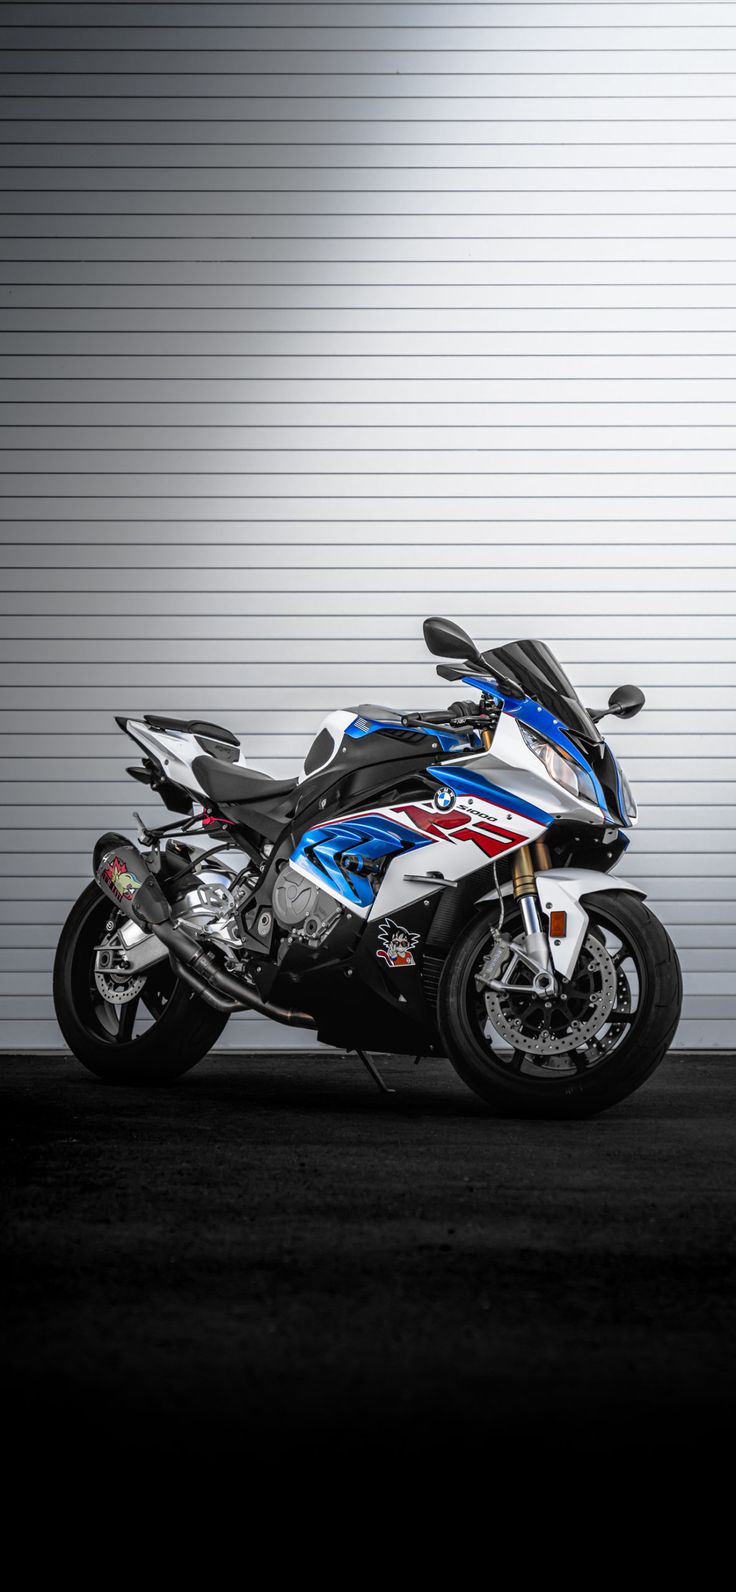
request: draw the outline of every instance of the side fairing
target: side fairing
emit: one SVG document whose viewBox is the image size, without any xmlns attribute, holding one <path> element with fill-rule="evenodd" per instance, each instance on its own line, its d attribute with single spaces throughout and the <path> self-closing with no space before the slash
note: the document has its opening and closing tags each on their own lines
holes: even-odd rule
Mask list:
<svg viewBox="0 0 736 1592">
<path fill-rule="evenodd" d="M 432 777 L 443 781 L 434 797 L 422 802 L 411 802 L 396 810 L 414 831 L 432 840 L 432 846 L 411 858 L 395 858 L 387 869 L 374 902 L 371 914 L 373 919 L 392 913 L 431 891 L 445 887 L 443 881 L 457 882 L 542 835 L 550 823 L 549 814 L 527 802 L 511 800 L 502 790 L 494 790 L 483 778 L 464 768 L 437 767 L 428 770 Z"/>
<path fill-rule="evenodd" d="M 301 839 L 290 859 L 291 865 L 357 915 L 373 919 L 390 914 L 445 886 L 445 881 L 455 882 L 542 834 L 551 820 L 546 812 L 524 801 L 509 802 L 502 791 L 495 791 L 476 772 L 455 766 L 427 770 L 439 786 L 433 797 L 352 813 L 309 830 Z M 386 868 L 375 896 L 370 875 L 382 865 Z"/>
</svg>

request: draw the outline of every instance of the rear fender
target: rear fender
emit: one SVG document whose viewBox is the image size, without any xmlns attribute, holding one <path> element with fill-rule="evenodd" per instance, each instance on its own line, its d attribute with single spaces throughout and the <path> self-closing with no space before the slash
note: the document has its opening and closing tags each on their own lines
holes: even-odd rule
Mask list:
<svg viewBox="0 0 736 1592">
<path fill-rule="evenodd" d="M 552 912 L 559 911 L 566 913 L 566 932 L 563 938 L 549 938 L 550 952 L 556 972 L 564 979 L 569 979 L 576 965 L 588 927 L 589 915 L 583 902 L 596 893 L 626 891 L 645 897 L 646 891 L 636 884 L 591 870 L 568 868 L 539 871 L 536 877 L 540 906 L 548 921 Z"/>
</svg>

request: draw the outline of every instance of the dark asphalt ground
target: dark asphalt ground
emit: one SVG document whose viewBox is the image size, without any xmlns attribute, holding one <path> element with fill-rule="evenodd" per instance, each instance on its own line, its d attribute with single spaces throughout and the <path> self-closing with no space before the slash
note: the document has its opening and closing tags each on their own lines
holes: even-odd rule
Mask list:
<svg viewBox="0 0 736 1592">
<path fill-rule="evenodd" d="M 432 1451 L 459 1464 L 477 1444 L 512 1466 L 516 1452 L 575 1454 L 579 1469 L 604 1451 L 702 1453 L 698 1445 L 734 1428 L 735 1397 L 736 1058 L 668 1060 L 641 1093 L 599 1119 L 564 1124 L 495 1121 L 443 1064 L 390 1060 L 384 1070 L 400 1092 L 383 1099 L 354 1058 L 211 1058 L 171 1090 L 117 1089 L 99 1084 L 71 1059 L 6 1059 L 2 1067 L 5 1340 L 3 1352 L 4 1411 L 20 1415 L 3 1439 L 64 1448 L 69 1433 L 152 1455 L 257 1447 L 261 1453 L 378 1454 L 402 1463 Z"/>
</svg>

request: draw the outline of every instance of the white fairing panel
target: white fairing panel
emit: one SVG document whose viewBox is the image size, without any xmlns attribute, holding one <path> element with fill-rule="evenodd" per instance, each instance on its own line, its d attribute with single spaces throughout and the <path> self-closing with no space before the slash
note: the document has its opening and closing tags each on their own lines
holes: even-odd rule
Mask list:
<svg viewBox="0 0 736 1592">
<path fill-rule="evenodd" d="M 380 917 L 420 899 L 430 890 L 444 887 L 442 880 L 457 881 L 542 835 L 546 826 L 516 812 L 488 797 L 459 795 L 450 813 L 438 812 L 434 799 L 387 810 L 394 816 L 401 815 L 414 831 L 430 836 L 435 843 L 393 859 L 389 865 L 376 897 L 371 915 Z M 441 879 L 431 879 L 432 874 L 442 875 Z"/>
<path fill-rule="evenodd" d="M 544 766 L 527 745 L 520 731 L 517 719 L 513 715 L 503 712 L 493 735 L 492 749 L 458 761 L 487 777 L 508 792 L 541 807 L 554 818 L 574 818 L 579 822 L 596 826 L 609 825 L 610 820 L 597 805 L 573 795 L 551 778 Z"/>
<path fill-rule="evenodd" d="M 163 767 L 166 777 L 189 792 L 197 802 L 208 802 L 209 798 L 196 779 L 191 766 L 196 758 L 207 755 L 195 736 L 185 731 L 166 730 L 154 730 L 142 721 L 128 719 L 127 724 L 128 731 L 141 746 L 155 757 Z M 229 766 L 244 768 L 248 765 L 241 747 L 237 760 Z"/>
<path fill-rule="evenodd" d="M 547 917 L 554 911 L 566 912 L 566 933 L 563 939 L 550 939 L 550 950 L 555 970 L 564 978 L 570 978 L 578 959 L 590 918 L 581 901 L 581 897 L 604 891 L 629 891 L 643 897 L 647 894 L 644 889 L 625 880 L 590 870 L 566 868 L 546 870 L 537 874 L 538 894 L 542 910 Z"/>
</svg>

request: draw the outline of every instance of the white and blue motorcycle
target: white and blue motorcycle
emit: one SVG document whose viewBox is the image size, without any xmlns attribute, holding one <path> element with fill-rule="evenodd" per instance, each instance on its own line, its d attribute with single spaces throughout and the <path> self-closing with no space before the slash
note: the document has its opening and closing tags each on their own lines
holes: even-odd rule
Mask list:
<svg viewBox="0 0 736 1592">
<path fill-rule="evenodd" d="M 626 848 L 637 810 L 624 773 L 596 726 L 605 713 L 628 719 L 644 705 L 643 693 L 631 685 L 614 690 L 606 710 L 587 710 L 545 643 L 523 640 L 484 653 L 451 621 L 432 617 L 423 626 L 429 651 L 448 660 L 436 672 L 480 694 L 433 713 L 367 705 L 331 714 L 319 730 L 297 778 L 279 782 L 248 767 L 237 736 L 214 724 L 154 715 L 117 721 L 144 754 L 129 774 L 158 793 L 177 820 L 155 830 L 140 822 L 139 849 L 121 834 L 105 833 L 94 848 L 94 879 L 74 906 L 61 935 L 53 976 L 57 1018 L 71 1050 L 95 1074 L 119 1082 L 167 1081 L 191 1068 L 214 1045 L 231 1013 L 250 1010 L 312 1031 L 316 1041 L 358 1053 L 382 1083 L 371 1052 L 447 1056 L 464 1081 L 497 1112 L 522 1116 L 582 1116 L 624 1099 L 650 1075 L 668 1050 L 679 1019 L 682 990 L 678 959 L 666 931 L 645 905 L 640 887 L 607 876 Z"/>
</svg>

